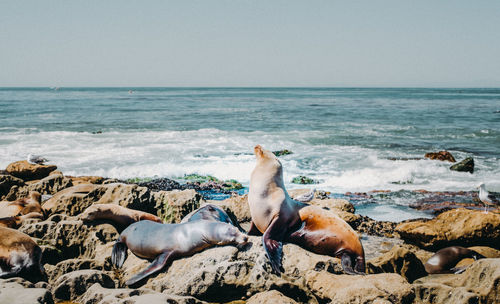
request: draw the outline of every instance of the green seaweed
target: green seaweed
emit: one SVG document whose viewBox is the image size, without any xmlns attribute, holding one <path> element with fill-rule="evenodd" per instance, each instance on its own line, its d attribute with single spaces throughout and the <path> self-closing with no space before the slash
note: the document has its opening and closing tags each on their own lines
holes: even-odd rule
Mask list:
<svg viewBox="0 0 500 304">
<path fill-rule="evenodd" d="M 298 177 L 294 177 L 291 182 L 295 184 L 317 184 L 318 182 L 311 178 L 304 176 L 296 176 Z"/>
</svg>

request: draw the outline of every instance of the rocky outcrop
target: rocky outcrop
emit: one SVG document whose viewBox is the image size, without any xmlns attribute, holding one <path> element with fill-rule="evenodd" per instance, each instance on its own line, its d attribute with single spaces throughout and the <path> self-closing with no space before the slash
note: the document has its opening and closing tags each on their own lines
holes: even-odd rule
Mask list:
<svg viewBox="0 0 500 304">
<path fill-rule="evenodd" d="M 5 175 L 0 175 L 0 200 L 7 200 L 6 195 L 10 192 L 12 187 L 20 187 L 24 186 L 24 181 L 21 179 L 8 174 L 3 174 Z"/>
<path fill-rule="evenodd" d="M 376 258 L 367 261 L 366 265 L 368 273 L 398 273 L 410 282 L 410 283 L 419 278 L 427 275 L 423 263 L 416 255 L 413 251 L 416 249 L 406 245 L 396 245 L 388 252 Z"/>
<path fill-rule="evenodd" d="M 279 291 L 273 290 L 269 290 L 271 291 L 266 291 L 258 293 L 249 298 L 246 302 L 248 304 L 273 303 L 274 304 L 297 304 L 299 303 L 290 298 L 285 296 L 281 293 Z"/>
<path fill-rule="evenodd" d="M 36 191 L 42 194 L 54 194 L 73 185 L 71 179 L 65 177 L 61 174 L 52 174 L 48 176 L 35 183 L 31 184 L 27 187 L 28 192 L 31 191 Z"/>
<path fill-rule="evenodd" d="M 446 151 L 440 151 L 438 152 L 434 152 L 426 153 L 424 157 L 429 159 L 436 160 L 452 162 L 452 163 L 456 162 L 455 158 L 453 156 L 450 152 Z"/>
<path fill-rule="evenodd" d="M 251 216 L 249 207 L 248 202 L 248 195 L 244 194 L 246 195 L 240 196 L 233 196 L 229 198 L 222 201 L 214 201 L 216 200 L 207 201 L 207 203 L 213 204 L 218 206 L 225 210 L 229 215 L 233 215 L 241 222 L 247 222 L 251 221 Z"/>
<path fill-rule="evenodd" d="M 443 213 L 431 220 L 418 220 L 405 222 L 400 224 L 396 227 L 396 231 L 404 240 L 417 245 L 423 248 L 437 250 L 449 246 L 457 245 L 466 247 L 473 246 L 486 246 L 496 248 L 500 248 L 500 215 L 492 212 L 485 214 L 484 212 L 464 209 L 455 209 Z"/>
<path fill-rule="evenodd" d="M 472 174 L 474 171 L 474 160 L 472 157 L 468 157 L 460 162 L 451 166 L 450 169 L 450 170 L 462 172 L 468 172 Z"/>
<path fill-rule="evenodd" d="M 22 279 L 18 278 L 14 278 L 12 279 L 0 279 L 0 303 L 19 304 L 33 303 L 42 304 L 50 304 L 54 303 L 52 296 L 49 290 L 45 288 L 41 288 L 36 285 Z"/>
<path fill-rule="evenodd" d="M 74 271 L 63 275 L 56 280 L 53 284 L 52 292 L 55 299 L 59 301 L 66 301 L 75 299 L 84 294 L 91 285 L 98 283 L 102 286 L 108 288 L 114 288 L 115 284 L 111 277 L 103 271 L 95 270 L 80 270 L 78 271 Z"/>
<path fill-rule="evenodd" d="M 11 175 L 19 178 L 25 181 L 36 180 L 41 179 L 48 176 L 51 172 L 57 169 L 57 166 L 53 165 L 47 165 L 31 164 L 24 160 L 23 161 L 19 161 L 12 163 L 7 166 L 6 171 Z"/>
<path fill-rule="evenodd" d="M 430 275 L 414 281 L 414 285 L 416 296 L 416 303 L 491 303 L 498 303 L 500 299 L 500 259 L 483 259 L 474 262 L 467 270 L 460 274 Z"/>
<path fill-rule="evenodd" d="M 195 209 L 199 208 L 202 200 L 201 195 L 194 190 L 189 189 L 181 191 L 177 190 L 167 192 L 167 191 L 154 192 L 152 196 L 155 203 L 154 208 L 156 209 L 156 213 L 164 223 L 179 223 L 182 219 L 185 216 Z"/>
</svg>

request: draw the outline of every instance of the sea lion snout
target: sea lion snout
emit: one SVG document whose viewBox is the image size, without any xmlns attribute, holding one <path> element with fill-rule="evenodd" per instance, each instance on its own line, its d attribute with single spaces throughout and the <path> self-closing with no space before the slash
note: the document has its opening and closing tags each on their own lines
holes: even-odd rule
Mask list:
<svg viewBox="0 0 500 304">
<path fill-rule="evenodd" d="M 254 152 L 255 156 L 259 158 L 260 157 L 262 157 L 264 153 L 263 154 L 263 149 L 260 145 L 256 145 L 254 148 Z"/>
</svg>

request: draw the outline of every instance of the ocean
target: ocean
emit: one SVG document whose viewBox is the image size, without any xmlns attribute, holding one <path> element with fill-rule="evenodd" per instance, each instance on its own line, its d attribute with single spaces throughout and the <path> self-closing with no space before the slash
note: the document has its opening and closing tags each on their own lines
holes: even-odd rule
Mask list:
<svg viewBox="0 0 500 304">
<path fill-rule="evenodd" d="M 355 201 L 357 212 L 382 220 L 401 220 L 432 215 L 407 207 L 419 197 L 415 190 L 442 191 L 473 191 L 480 182 L 485 182 L 488 190 L 500 192 L 500 89 L 354 88 L 0 88 L 0 169 L 17 160 L 25 159 L 28 153 L 42 154 L 67 175 L 97 175 L 122 179 L 137 177 L 161 177 L 176 178 L 193 173 L 212 175 L 220 179 L 236 179 L 247 187 L 254 164 L 253 148 L 257 143 L 270 150 L 289 149 L 293 154 L 280 157 L 284 168 L 284 179 L 288 188 L 313 188 L 329 191 L 337 198 L 348 192 L 367 192 L 375 190 L 390 190 L 392 194 L 374 201 Z M 451 163 L 423 159 L 424 153 L 449 150 L 458 161 L 468 157 L 474 157 L 476 171 L 472 174 L 448 170 Z M 318 182 L 312 186 L 291 184 L 292 178 L 301 175 L 309 177 Z"/>
</svg>

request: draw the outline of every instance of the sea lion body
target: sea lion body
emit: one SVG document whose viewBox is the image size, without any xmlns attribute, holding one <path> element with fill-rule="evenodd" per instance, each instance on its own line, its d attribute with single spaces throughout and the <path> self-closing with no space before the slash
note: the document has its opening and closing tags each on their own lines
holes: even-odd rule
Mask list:
<svg viewBox="0 0 500 304">
<path fill-rule="evenodd" d="M 148 220 L 160 223 L 162 223 L 160 218 L 152 214 L 145 212 L 128 208 L 115 204 L 94 204 L 89 207 L 79 216 L 81 220 L 88 221 L 99 220 L 101 219 L 110 220 L 124 227 L 128 226 L 133 223 L 144 220 Z"/>
<path fill-rule="evenodd" d="M 273 153 L 258 145 L 253 149 L 257 159 L 256 166 L 252 173 L 248 198 L 252 220 L 251 232 L 260 231 L 263 235 L 263 245 L 270 260 L 273 271 L 279 274 L 281 266 L 282 241 L 287 241 L 298 245 L 313 252 L 341 258 L 343 267 L 346 272 L 352 274 L 362 273 L 365 271 L 363 247 L 356 233 L 347 223 L 332 212 L 294 200 L 289 196 L 284 186 L 282 168 L 281 163 Z"/>
<path fill-rule="evenodd" d="M 45 273 L 41 262 L 42 252 L 39 246 L 26 234 L 10 228 L 0 227 L 0 278 L 6 278 L 20 276 L 30 280 L 37 281 L 43 278 Z"/>
<path fill-rule="evenodd" d="M 38 219 L 43 219 L 43 215 L 37 212 L 32 212 L 27 214 L 18 216 L 13 216 L 2 218 L 0 218 L 0 227 L 4 227 L 16 229 L 20 226 L 21 226 L 23 222 L 27 219 L 37 218 Z"/>
<path fill-rule="evenodd" d="M 177 224 L 162 224 L 146 220 L 135 223 L 130 226 L 122 232 L 113 248 L 112 255 L 112 264 L 118 267 L 121 267 L 126 258 L 127 248 L 138 257 L 149 259 L 154 259 L 150 266 L 127 281 L 125 285 L 131 285 L 160 270 L 168 263 L 180 257 L 189 256 L 210 247 L 221 245 L 239 245 L 246 244 L 248 240 L 247 236 L 232 225 L 225 223 L 202 220 Z"/>
<path fill-rule="evenodd" d="M 425 269 L 429 274 L 450 273 L 459 273 L 465 269 L 454 269 L 458 262 L 465 258 L 472 258 L 476 260 L 478 259 L 485 258 L 484 256 L 474 251 L 464 247 L 458 246 L 451 246 L 439 250 L 432 256 L 428 260 L 424 265 Z"/>
<path fill-rule="evenodd" d="M 28 197 L 14 201 L 4 201 L 0 202 L 0 218 L 17 216 L 19 215 L 23 215 L 34 212 L 38 213 L 43 214 L 41 206 L 41 194 L 35 191 L 31 191 Z"/>
<path fill-rule="evenodd" d="M 203 220 L 219 222 L 227 223 L 233 225 L 238 228 L 241 232 L 245 232 L 238 223 L 236 219 L 231 218 L 228 213 L 221 208 L 213 204 L 207 204 L 193 211 L 184 217 L 181 221 L 181 223 Z"/>
</svg>

